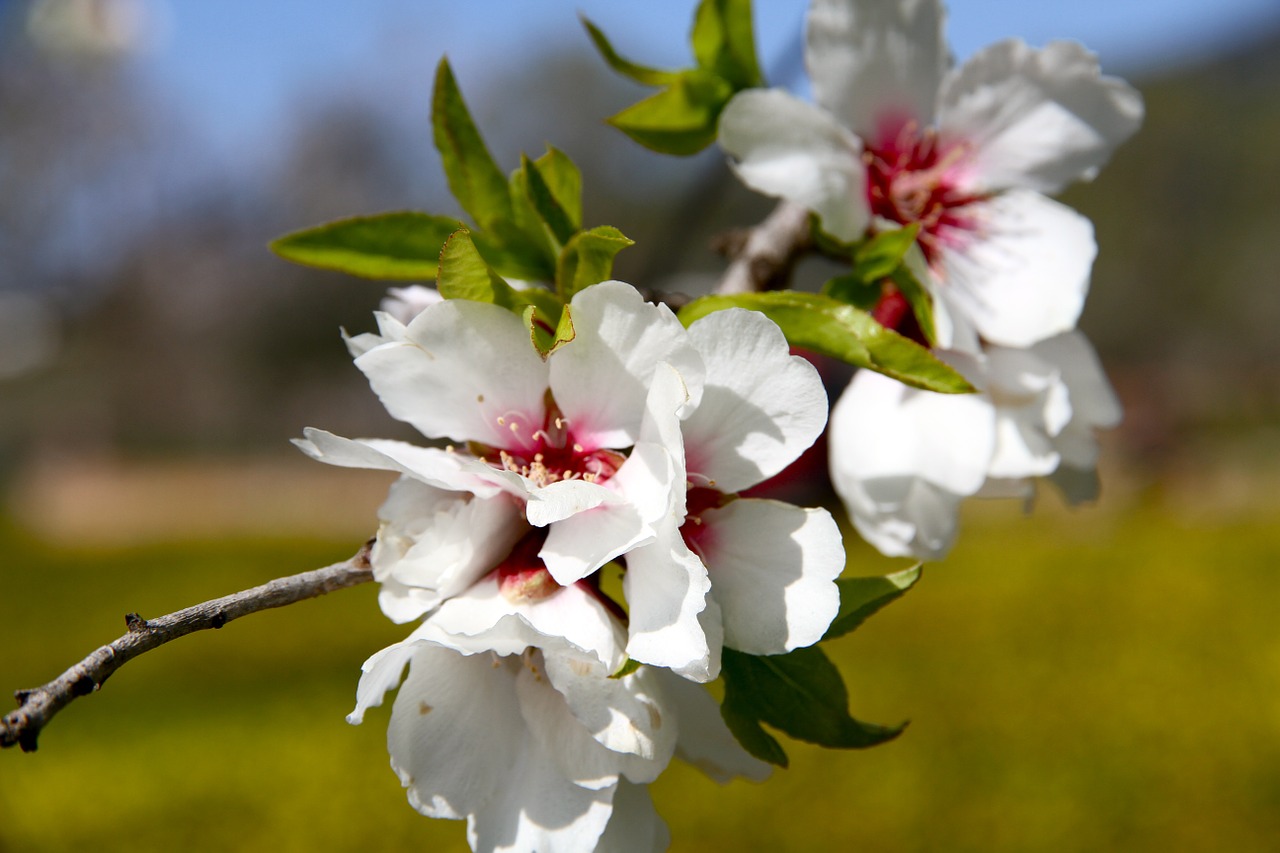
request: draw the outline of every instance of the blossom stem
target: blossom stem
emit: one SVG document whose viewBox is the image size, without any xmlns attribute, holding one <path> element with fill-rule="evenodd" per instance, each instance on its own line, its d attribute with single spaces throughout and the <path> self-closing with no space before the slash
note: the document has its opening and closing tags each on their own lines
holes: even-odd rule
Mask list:
<svg viewBox="0 0 1280 853">
<path fill-rule="evenodd" d="M 125 615 L 128 632 L 109 644 L 100 647 L 50 682 L 40 687 L 14 693 L 20 707 L 0 720 L 0 747 L 20 746 L 24 752 L 36 751 L 39 734 L 57 713 L 74 699 L 97 691 L 113 673 L 131 659 L 179 637 L 204 629 L 216 629 L 239 617 L 262 610 L 280 607 L 373 580 L 373 574 L 369 559 L 370 541 L 349 559 L 323 568 L 273 580 L 257 587 L 205 602 L 150 620 L 133 613 Z"/>
<path fill-rule="evenodd" d="M 784 200 L 758 225 L 739 235 L 737 239 L 722 243 L 722 250 L 731 261 L 715 291 L 720 294 L 732 294 L 757 292 L 784 287 L 799 256 L 812 247 L 809 210 L 796 203 Z"/>
</svg>

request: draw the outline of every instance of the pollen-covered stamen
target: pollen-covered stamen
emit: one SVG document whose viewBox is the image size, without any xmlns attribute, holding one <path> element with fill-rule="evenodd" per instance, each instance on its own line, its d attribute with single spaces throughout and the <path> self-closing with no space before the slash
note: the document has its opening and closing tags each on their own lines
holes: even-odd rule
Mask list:
<svg viewBox="0 0 1280 853">
<path fill-rule="evenodd" d="M 943 142 L 932 128 L 922 128 L 913 119 L 899 123 L 886 123 L 875 144 L 868 143 L 862 155 L 867 168 L 867 199 L 873 215 L 905 225 L 915 223 L 920 224 L 919 243 L 929 263 L 935 263 L 940 247 L 960 244 L 977 229 L 977 221 L 967 206 L 987 197 L 960 188 L 960 179 L 970 148 L 962 142 Z"/>
<path fill-rule="evenodd" d="M 561 413 L 548 392 L 543 422 L 535 426 L 524 416 L 514 413 L 506 413 L 496 419 L 498 426 L 512 434 L 513 441 L 501 447 L 471 446 L 475 455 L 495 467 L 516 473 L 530 480 L 536 488 L 564 480 L 580 479 L 588 482 L 603 483 L 612 477 L 625 460 L 625 456 L 617 451 L 601 448 L 591 448 L 575 438 L 569 420 Z"/>
</svg>

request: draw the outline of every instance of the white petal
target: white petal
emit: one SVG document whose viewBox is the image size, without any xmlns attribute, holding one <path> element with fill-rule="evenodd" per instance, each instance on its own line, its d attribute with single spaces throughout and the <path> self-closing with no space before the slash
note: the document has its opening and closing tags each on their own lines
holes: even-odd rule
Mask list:
<svg viewBox="0 0 1280 853">
<path fill-rule="evenodd" d="M 1091 222 L 1070 208 L 1030 191 L 1010 191 L 969 207 L 978 229 L 965 244 L 946 250 L 941 257 L 943 286 L 953 307 L 963 312 L 981 335 L 992 343 L 1021 348 L 1073 328 L 1080 315 L 1096 250 Z"/>
<path fill-rule="evenodd" d="M 542 752 L 549 756 L 561 775 L 576 785 L 593 789 L 602 789 L 616 785 L 624 762 L 633 757 L 609 750 L 596 741 L 583 725 L 571 712 L 562 694 L 546 680 L 541 670 L 545 657 L 535 654 L 527 657 L 517 677 L 517 691 L 523 716 L 531 737 L 535 739 Z M 602 677 L 596 684 L 603 687 L 607 684 L 607 677 Z"/>
<path fill-rule="evenodd" d="M 914 120 L 919 125 L 928 125 L 934 114 L 939 84 L 950 59 L 943 34 L 944 13 L 938 0 L 814 0 L 810 7 L 806 37 L 806 61 L 816 101 L 865 139 L 874 139 L 885 124 Z"/>
<path fill-rule="evenodd" d="M 759 192 L 795 202 L 819 215 L 824 229 L 841 240 L 851 241 L 861 236 L 871 219 L 865 191 L 865 169 L 861 161 L 862 142 L 828 113 L 779 90 L 748 90 L 733 97 L 720 116 L 719 143 L 734 160 L 733 169 L 745 184 Z"/>
<path fill-rule="evenodd" d="M 1086 474 L 1097 464 L 1098 446 L 1093 432 L 1097 429 L 1112 428 L 1119 424 L 1122 414 L 1120 403 L 1107 379 L 1095 352 L 1083 334 L 1074 331 L 1039 343 L 1034 349 L 1037 354 L 1054 364 L 1060 371 L 1069 395 L 1072 416 L 1070 421 L 1055 437 L 1055 446 L 1062 457 L 1063 464 Z M 1089 477 L 1072 479 L 1063 475 L 1064 492 L 1081 500 L 1093 499 L 1096 495 L 1096 484 L 1084 481 L 1094 479 Z"/>
<path fill-rule="evenodd" d="M 468 842 L 476 853 L 577 853 L 596 849 L 597 842 L 612 813 L 612 800 L 617 784 L 596 790 L 575 785 L 564 777 L 551 755 L 528 738 L 530 744 L 512 757 L 507 771 L 511 779 L 483 809 L 468 817 Z"/>
<path fill-rule="evenodd" d="M 647 787 L 620 780 L 613 801 L 613 814 L 595 849 L 599 853 L 663 853 L 671 843 L 671 835 L 665 823 L 656 812 Z"/>
<path fill-rule="evenodd" d="M 688 471 L 708 477 L 722 493 L 736 493 L 777 474 L 811 445 L 824 428 L 827 414 L 827 397 L 817 370 L 804 358 L 790 355 L 787 341 L 776 324 L 758 312 L 733 309 L 714 312 L 691 325 L 689 333 L 707 365 L 707 378 L 701 403 L 683 425 Z"/>
<path fill-rule="evenodd" d="M 573 657 L 560 655 L 549 650 L 542 655 L 547 677 L 566 720 L 572 721 L 573 732 L 564 732 L 570 727 L 563 721 L 557 723 L 562 732 L 548 736 L 548 743 L 580 739 L 582 746 L 573 760 L 578 764 L 565 764 L 569 776 L 580 784 L 587 784 L 624 772 L 635 782 L 652 782 L 667 765 L 674 751 L 676 736 L 676 720 L 665 712 L 666 700 L 653 668 L 643 667 L 637 672 L 619 679 L 610 678 L 606 672 L 584 670 Z M 526 702 L 525 713 L 531 727 L 535 727 L 530 706 Z"/>
<path fill-rule="evenodd" d="M 410 665 L 410 671 L 395 700 L 387 736 L 392 766 L 409 792 L 410 803 L 424 815 L 457 819 L 481 809 L 496 796 L 500 789 L 521 786 L 525 781 L 512 774 L 513 758 L 524 751 L 525 727 L 515 692 L 515 681 L 507 663 L 495 667 L 490 659 L 464 656 L 428 643 L 418 644 Z"/>
<path fill-rule="evenodd" d="M 428 635 L 435 641 L 466 654 L 480 654 L 491 651 L 499 655 L 519 655 L 528 647 L 555 649 L 560 654 L 574 654 L 583 666 L 603 676 L 616 672 L 624 662 L 625 633 L 615 617 L 593 596 L 577 586 L 564 587 L 549 597 L 535 602 L 511 602 L 501 595 L 496 578 L 490 577 L 479 582 L 462 594 L 446 601 L 428 621 Z"/>
<path fill-rule="evenodd" d="M 983 483 L 995 445 L 995 413 L 992 404 L 983 394 L 947 395 L 915 390 L 875 373 L 860 370 L 833 410 L 830 429 L 831 471 L 833 483 L 860 534 L 884 554 L 932 559 L 945 554 L 954 539 L 960 498 L 977 492 Z"/>
<path fill-rule="evenodd" d="M 383 649 L 368 658 L 362 666 L 362 672 L 357 688 L 357 705 L 345 719 L 354 726 L 360 724 L 368 708 L 381 706 L 386 692 L 399 685 L 404 668 L 416 650 L 420 633 L 416 631 L 406 640 Z"/>
<path fill-rule="evenodd" d="M 982 485 L 994 444 L 994 413 L 992 403 L 982 394 L 943 394 L 913 389 L 877 373 L 859 370 L 833 409 L 830 432 L 832 472 L 838 490 L 842 482 L 851 480 L 866 481 L 904 477 L 923 479 L 958 494 L 971 494 Z"/>
<path fill-rule="evenodd" d="M 704 687 L 667 671 L 658 670 L 662 680 L 662 686 L 669 706 L 673 707 L 679 722 L 677 754 L 681 759 L 695 766 L 717 782 L 724 784 L 738 776 L 762 782 L 771 773 L 771 766 L 747 753 L 728 729 L 721 715 L 719 705 Z"/>
<path fill-rule="evenodd" d="M 667 307 L 647 303 L 631 285 L 614 281 L 590 286 L 575 295 L 569 307 L 574 328 L 574 338 L 550 356 L 550 387 L 576 441 L 591 450 L 601 447 L 620 448 L 633 444 L 638 437 L 649 385 L 659 362 L 668 362 L 680 372 L 694 401 L 701 394 L 702 366 L 682 325 Z"/>
<path fill-rule="evenodd" d="M 621 501 L 616 492 L 604 486 L 578 479 L 558 481 L 542 487 L 531 490 L 527 507 L 527 517 L 531 525 L 542 527 L 561 521 L 574 515 L 607 504 Z"/>
<path fill-rule="evenodd" d="M 378 599 L 387 617 L 401 623 L 421 616 L 443 600 L 464 591 L 497 565 L 528 528 L 521 522 L 522 506 L 505 494 L 482 500 L 463 493 L 437 490 L 411 479 L 402 479 L 393 485 L 388 498 L 378 513 L 382 522 L 370 557 L 376 578 L 382 585 Z"/>
<path fill-rule="evenodd" d="M 392 416 L 411 424 L 428 437 L 472 441 L 503 448 L 532 446 L 534 431 L 545 426 L 544 395 L 547 388 L 547 367 L 531 344 L 519 316 L 495 305 L 454 299 L 428 307 L 407 326 L 405 342 L 391 341 L 366 352 L 355 360 Z"/>
<path fill-rule="evenodd" d="M 307 427 L 304 431 L 305 439 L 295 439 L 292 443 L 313 459 L 335 466 L 395 471 L 441 489 L 470 492 L 482 497 L 490 497 L 505 489 L 498 476 L 502 474 L 461 455 L 434 448 L 425 448 L 398 441 L 379 439 L 346 439 L 323 430 Z"/>
<path fill-rule="evenodd" d="M 638 661 L 668 668 L 695 681 L 710 681 L 718 675 L 719 647 L 714 648 L 700 617 L 708 605 L 709 582 L 706 566 L 688 549 L 674 525 L 664 524 L 656 541 L 631 551 L 627 556 L 627 570 L 624 576 L 624 593 L 628 602 L 630 619 L 627 655 Z"/>
<path fill-rule="evenodd" d="M 617 504 L 583 512 L 553 525 L 539 554 L 553 578 L 562 585 L 571 584 L 591 574 L 610 561 L 637 546 L 653 540 L 654 528 L 642 520 L 634 507 L 628 504 Z"/>
<path fill-rule="evenodd" d="M 944 81 L 939 123 L 942 135 L 971 145 L 971 190 L 983 192 L 1017 187 L 1053 194 L 1075 179 L 1091 179 L 1110 156 L 1112 150 L 1138 129 L 1144 113 L 1140 94 L 1120 79 L 1102 76 L 1095 56 L 1078 44 L 1061 40 L 1035 51 L 1016 39 L 992 44 L 972 57 Z"/>
<path fill-rule="evenodd" d="M 900 477 L 881 479 L 853 484 L 841 493 L 857 531 L 866 541 L 887 557 L 908 557 L 929 561 L 943 559 L 954 542 L 958 527 L 959 506 L 963 497 L 919 478 Z"/>
<path fill-rule="evenodd" d="M 703 524 L 694 540 L 711 576 L 712 594 L 722 610 L 725 645 L 755 655 L 781 654 L 819 641 L 839 610 L 839 593 L 834 581 L 844 569 L 845 555 L 838 526 L 826 510 L 801 508 L 771 500 L 738 499 L 721 508 L 702 513 Z"/>
</svg>

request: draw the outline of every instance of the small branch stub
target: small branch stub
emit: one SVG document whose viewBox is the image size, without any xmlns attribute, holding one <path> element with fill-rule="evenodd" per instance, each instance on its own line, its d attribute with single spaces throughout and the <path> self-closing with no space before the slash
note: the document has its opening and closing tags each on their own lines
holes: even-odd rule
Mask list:
<svg viewBox="0 0 1280 853">
<path fill-rule="evenodd" d="M 25 752 L 36 751 L 39 734 L 54 716 L 74 699 L 95 692 L 118 669 L 131 659 L 179 637 L 201 630 L 218 628 L 239 617 L 262 610 L 284 606 L 372 580 L 373 576 L 369 560 L 370 540 L 350 559 L 324 568 L 274 580 L 257 587 L 193 606 L 152 620 L 146 620 L 136 613 L 125 614 L 127 633 L 96 650 L 52 681 L 38 688 L 15 691 L 18 709 L 0 719 L 0 747 L 18 746 Z"/>
</svg>

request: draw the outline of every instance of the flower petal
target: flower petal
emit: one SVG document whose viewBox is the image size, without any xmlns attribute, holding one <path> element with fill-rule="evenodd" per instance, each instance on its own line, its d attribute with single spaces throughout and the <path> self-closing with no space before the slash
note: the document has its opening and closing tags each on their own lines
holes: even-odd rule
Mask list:
<svg viewBox="0 0 1280 853">
<path fill-rule="evenodd" d="M 1121 80 L 1101 75 L 1096 56 L 1075 42 L 1056 41 L 1037 51 L 1018 40 L 1005 40 L 978 52 L 944 80 L 938 124 L 942 135 L 970 145 L 968 188 L 978 192 L 1017 188 L 1055 194 L 1073 180 L 1093 178 L 1115 148 L 1136 131 L 1143 117 L 1141 94 Z"/>
<path fill-rule="evenodd" d="M 833 409 L 830 428 L 831 472 L 833 483 L 860 534 L 885 555 L 936 558 L 948 551 L 956 531 L 956 515 L 961 497 L 973 494 L 982 486 L 995 445 L 995 412 L 990 400 L 981 394 L 947 395 L 915 390 L 873 372 L 860 370 Z"/>
<path fill-rule="evenodd" d="M 513 756 L 523 753 L 521 736 L 525 729 L 509 664 L 493 667 L 491 659 L 465 656 L 429 643 L 419 643 L 414 650 L 409 673 L 396 698 L 387 735 L 392 766 L 409 792 L 410 804 L 427 816 L 457 819 L 477 811 L 493 800 L 500 789 L 521 785 L 524 781 L 512 775 Z"/>
<path fill-rule="evenodd" d="M 942 288 L 946 288 L 951 307 L 964 313 L 980 334 L 991 343 L 1022 348 L 1075 327 L 1088 289 L 1092 263 L 1096 252 L 1092 226 L 1089 220 L 1067 207 L 1031 191 L 1010 191 L 968 207 L 977 223 L 978 232 L 963 244 L 941 253 Z"/>
<path fill-rule="evenodd" d="M 944 13 L 938 0 L 812 0 L 806 34 L 806 61 L 816 101 L 865 139 L 876 139 L 886 122 L 899 125 L 905 121 L 914 121 L 921 126 L 929 124 L 934 114 L 939 86 L 950 59 L 943 32 Z"/>
<path fill-rule="evenodd" d="M 647 786 L 629 783 L 624 779 L 619 781 L 613 800 L 613 814 L 595 850 L 610 853 L 661 853 L 669 848 L 671 836 L 665 823 L 656 812 Z"/>
<path fill-rule="evenodd" d="M 708 637 L 706 627 L 700 617 L 707 608 L 710 583 L 706 567 L 688 548 L 672 523 L 665 521 L 656 541 L 627 553 L 627 569 L 623 581 L 630 617 L 627 653 L 633 660 L 668 668 L 694 681 L 710 681 L 719 674 L 719 637 Z"/>
<path fill-rule="evenodd" d="M 702 364 L 683 327 L 667 307 L 646 303 L 634 287 L 614 280 L 589 287 L 575 295 L 569 307 L 574 329 L 574 339 L 550 355 L 550 387 L 575 439 L 589 451 L 602 447 L 621 448 L 633 444 L 638 436 L 653 372 L 661 361 L 669 363 L 680 372 L 694 401 L 701 394 Z"/>
<path fill-rule="evenodd" d="M 436 642 L 466 654 L 493 652 L 499 655 L 519 655 L 528 647 L 556 649 L 559 654 L 575 653 L 582 666 L 604 677 L 616 672 L 625 661 L 623 646 L 626 636 L 616 618 L 595 598 L 577 586 L 564 587 L 545 599 L 531 602 L 511 602 L 500 593 L 496 578 L 490 577 L 478 582 L 463 594 L 447 600 L 429 619 L 426 636 Z"/>
<path fill-rule="evenodd" d="M 313 459 L 335 466 L 395 471 L 431 486 L 452 491 L 466 491 L 481 497 L 490 497 L 510 488 L 499 476 L 504 474 L 482 465 L 473 465 L 466 457 L 435 448 L 425 448 L 403 442 L 383 439 L 347 439 L 319 429 L 307 427 L 304 431 L 305 439 L 295 439 L 292 443 Z"/>
<path fill-rule="evenodd" d="M 773 500 L 738 499 L 721 508 L 705 511 L 695 541 L 710 574 L 713 596 L 722 609 L 725 645 L 753 655 L 781 654 L 820 641 L 839 609 L 839 593 L 834 581 L 844 569 L 845 555 L 838 526 L 826 509 L 804 509 Z"/>
<path fill-rule="evenodd" d="M 717 782 L 724 784 L 738 776 L 756 781 L 763 781 L 771 772 L 770 765 L 752 756 L 744 750 L 723 721 L 719 705 L 704 687 L 665 670 L 658 670 L 668 707 L 673 708 L 679 722 L 677 754 L 681 759 L 695 766 Z"/>
<path fill-rule="evenodd" d="M 827 397 L 817 370 L 805 359 L 790 355 L 786 339 L 777 325 L 758 312 L 734 309 L 715 312 L 693 323 L 688 332 L 706 363 L 707 377 L 701 404 L 682 425 L 689 471 L 713 480 L 718 491 L 735 494 L 772 476 L 794 461 L 821 434 L 827 418 Z"/>
<path fill-rule="evenodd" d="M 500 562 L 528 528 L 521 523 L 522 507 L 506 494 L 483 500 L 460 492 L 445 492 L 405 477 L 393 484 L 387 500 L 379 510 L 381 524 L 370 557 L 376 578 L 382 585 L 378 598 L 385 614 L 394 621 L 406 622 L 421 616 L 443 600 L 463 592 Z"/>
<path fill-rule="evenodd" d="M 531 344 L 519 316 L 496 305 L 453 299 L 427 307 L 405 329 L 405 341 L 389 341 L 363 353 L 355 361 L 391 415 L 411 424 L 428 437 L 472 441 L 503 448 L 533 446 L 533 432 L 545 426 L 544 395 L 547 388 L 547 367 Z"/>
<path fill-rule="evenodd" d="M 756 191 L 795 202 L 819 215 L 823 229 L 842 240 L 851 241 L 862 235 L 871 219 L 865 191 L 865 169 L 861 160 L 862 142 L 828 113 L 779 90 L 748 90 L 733 97 L 720 115 L 719 143 L 734 160 L 732 167 L 742 181 Z"/>
<path fill-rule="evenodd" d="M 556 654 L 553 649 L 546 649 L 542 660 L 549 681 L 568 721 L 559 727 L 575 731 L 548 737 L 548 744 L 581 736 L 593 749 L 580 748 L 579 764 L 568 773 L 580 785 L 625 771 L 634 782 L 652 782 L 666 766 L 674 752 L 677 728 L 676 721 L 664 711 L 665 697 L 652 668 L 643 667 L 638 671 L 622 678 L 611 678 L 605 673 L 584 670 L 573 657 Z M 526 702 L 525 714 L 531 728 L 535 727 L 530 708 Z"/>
</svg>

